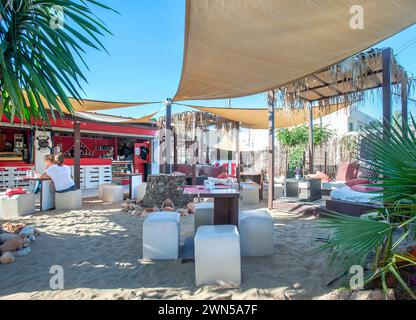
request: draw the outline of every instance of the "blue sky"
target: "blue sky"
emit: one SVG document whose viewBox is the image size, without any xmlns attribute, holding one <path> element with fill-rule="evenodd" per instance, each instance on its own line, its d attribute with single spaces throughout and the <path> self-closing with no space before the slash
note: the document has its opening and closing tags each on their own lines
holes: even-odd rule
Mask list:
<svg viewBox="0 0 416 320">
<path fill-rule="evenodd" d="M 185 0 L 101 0 L 121 13 L 120 15 L 102 10 L 96 10 L 98 16 L 106 22 L 108 28 L 113 32 L 114 36 L 106 36 L 102 40 L 110 55 L 92 50 L 87 50 L 86 60 L 90 70 L 85 72 L 89 83 L 84 86 L 85 98 L 101 100 L 118 101 L 160 101 L 175 94 L 180 78 L 183 56 L 185 5 Z M 411 73 L 416 75 L 416 25 L 377 45 L 377 47 L 384 47 L 389 46 L 393 48 L 400 63 Z M 136 117 L 158 111 L 164 107 L 160 104 L 146 106 L 112 110 L 106 113 L 117 115 Z M 232 100 L 232 105 L 239 107 L 266 107 L 263 94 L 251 96 Z M 381 117 L 381 107 L 369 103 L 361 110 L 375 117 Z M 227 100 L 217 100 L 213 101 L 197 101 L 199 105 L 214 106 L 226 106 Z M 406 49 L 399 51 L 409 42 L 414 44 Z M 414 103 L 409 103 L 412 111 L 416 109 Z M 181 107 L 174 107 L 174 111 L 183 111 Z"/>
</svg>

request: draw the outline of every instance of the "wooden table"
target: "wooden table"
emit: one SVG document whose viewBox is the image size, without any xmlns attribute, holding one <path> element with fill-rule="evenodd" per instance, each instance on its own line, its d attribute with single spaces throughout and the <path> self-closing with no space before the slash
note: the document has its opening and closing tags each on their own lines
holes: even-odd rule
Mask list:
<svg viewBox="0 0 416 320">
<path fill-rule="evenodd" d="M 214 224 L 217 225 L 228 224 L 232 224 L 238 226 L 238 203 L 240 192 L 225 186 L 218 187 L 214 189 L 206 189 L 202 186 L 186 186 L 184 190 L 184 195 L 195 197 L 204 198 L 214 198 Z"/>
<path fill-rule="evenodd" d="M 26 181 L 40 182 L 41 184 L 40 195 L 40 211 L 44 211 L 51 210 L 55 208 L 55 191 L 53 183 L 51 179 L 47 178 L 21 178 L 21 180 Z"/>
<path fill-rule="evenodd" d="M 143 175 L 139 173 L 119 173 L 118 176 L 124 177 L 128 177 L 129 179 L 129 197 L 132 201 L 133 200 L 137 198 L 137 194 L 138 186 L 142 184 L 143 182 Z"/>
<path fill-rule="evenodd" d="M 260 172 L 241 172 L 240 174 L 241 180 L 247 182 L 245 181 L 250 180 L 255 183 L 259 185 L 260 185 L 259 195 L 259 199 L 262 200 L 263 200 L 263 174 Z"/>
</svg>

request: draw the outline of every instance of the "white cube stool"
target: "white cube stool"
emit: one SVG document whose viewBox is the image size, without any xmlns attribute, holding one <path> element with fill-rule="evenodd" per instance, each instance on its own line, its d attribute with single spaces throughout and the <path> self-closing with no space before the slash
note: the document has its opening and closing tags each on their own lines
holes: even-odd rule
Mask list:
<svg viewBox="0 0 416 320">
<path fill-rule="evenodd" d="M 99 193 L 99 199 L 103 199 L 103 194 L 105 186 L 113 185 L 110 183 L 107 183 L 99 185 L 98 191 Z"/>
<path fill-rule="evenodd" d="M 0 218 L 5 219 L 14 219 L 18 218 L 22 216 L 34 214 L 36 211 L 35 203 L 36 199 L 35 195 L 31 193 L 27 193 L 25 194 L 15 195 L 11 197 L 5 196 L 5 195 L 0 197 Z"/>
<path fill-rule="evenodd" d="M 259 202 L 259 193 L 260 187 L 258 184 L 252 183 L 242 183 L 241 185 L 242 189 L 240 193 L 241 197 L 242 204 L 258 204 Z"/>
<path fill-rule="evenodd" d="M 145 220 L 143 224 L 143 259 L 162 260 L 178 259 L 179 253 L 180 228 L 179 224 L 180 218 L 180 214 L 176 212 L 153 212 Z"/>
<path fill-rule="evenodd" d="M 194 224 L 194 228 L 195 234 L 198 229 L 198 227 L 206 225 L 213 225 L 214 223 L 214 203 L 212 202 L 203 202 L 195 205 Z"/>
<path fill-rule="evenodd" d="M 273 233 L 274 225 L 272 217 L 264 210 L 254 210 L 252 211 L 243 211 L 239 216 L 239 227 L 241 251 L 241 256 L 260 257 L 273 255 Z"/>
<path fill-rule="evenodd" d="M 123 186 L 119 185 L 111 184 L 112 185 L 107 185 L 103 186 L 103 195 L 102 200 L 105 202 L 122 202 L 124 199 L 124 191 Z"/>
<path fill-rule="evenodd" d="M 141 184 L 137 186 L 137 190 L 136 201 L 141 201 L 143 200 L 146 193 L 147 184 L 146 183 L 142 183 L 144 184 Z"/>
<path fill-rule="evenodd" d="M 77 210 L 82 208 L 82 192 L 79 188 L 78 190 L 62 193 L 55 193 L 55 209 L 58 210 Z"/>
<path fill-rule="evenodd" d="M 236 285 L 241 285 L 241 269 L 240 242 L 238 230 L 235 225 L 215 225 L 211 226 L 203 226 L 199 227 L 194 240 L 195 248 L 195 264 L 196 286 L 208 284 L 217 284 L 221 285 L 226 283 Z"/>
</svg>

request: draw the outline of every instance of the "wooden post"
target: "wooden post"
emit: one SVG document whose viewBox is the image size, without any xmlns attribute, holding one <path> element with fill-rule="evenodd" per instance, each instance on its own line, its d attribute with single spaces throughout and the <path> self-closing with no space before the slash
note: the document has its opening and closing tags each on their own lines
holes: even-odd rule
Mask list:
<svg viewBox="0 0 416 320">
<path fill-rule="evenodd" d="M 313 109 L 311 103 L 309 106 L 309 131 L 308 150 L 308 154 L 309 164 L 308 173 L 313 175 L 314 171 L 314 131 L 313 124 L 314 120 L 313 115 Z"/>
<path fill-rule="evenodd" d="M 391 48 L 387 48 L 382 51 L 383 77 L 383 135 L 384 139 L 389 139 L 390 132 L 391 128 L 392 108 L 392 90 L 391 86 L 392 82 L 392 62 L 393 54 Z"/>
<path fill-rule="evenodd" d="M 268 99 L 268 120 L 269 124 L 268 145 L 269 143 L 268 150 L 268 208 L 273 210 L 274 192 L 274 186 L 275 164 L 274 156 L 275 150 L 275 112 L 274 108 L 275 100 L 275 94 L 274 90 L 270 90 L 267 97 Z"/>
<path fill-rule="evenodd" d="M 240 183 L 240 162 L 241 164 L 240 157 L 240 123 L 238 122 L 236 122 L 236 162 L 236 175 L 238 183 Z"/>
<path fill-rule="evenodd" d="M 80 189 L 81 185 L 80 173 L 81 169 L 81 125 L 79 121 L 74 121 L 74 181 L 77 188 L 78 189 Z"/>
<path fill-rule="evenodd" d="M 196 163 L 192 164 L 192 185 L 196 185 L 196 164 L 194 164 Z"/>
<path fill-rule="evenodd" d="M 401 88 L 401 96 L 402 116 L 402 126 L 405 131 L 408 124 L 408 92 L 407 77 L 404 77 L 404 79 L 402 79 Z"/>
<path fill-rule="evenodd" d="M 177 135 L 176 128 L 174 128 L 173 131 L 173 170 L 175 171 L 177 170 L 178 158 L 178 146 Z"/>
<path fill-rule="evenodd" d="M 172 154 L 172 145 L 171 147 L 172 139 L 172 115 L 171 102 L 169 99 L 165 101 L 166 113 L 166 121 L 165 134 L 166 166 L 165 173 L 167 174 L 171 174 L 172 172 L 172 158 L 171 160 Z"/>
</svg>

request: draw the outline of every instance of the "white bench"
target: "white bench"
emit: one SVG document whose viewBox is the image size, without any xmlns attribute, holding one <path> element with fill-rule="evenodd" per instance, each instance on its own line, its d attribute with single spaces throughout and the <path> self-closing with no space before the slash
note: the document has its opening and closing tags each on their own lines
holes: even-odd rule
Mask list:
<svg viewBox="0 0 416 320">
<path fill-rule="evenodd" d="M 108 185 L 103 185 L 102 190 L 102 198 L 103 202 L 122 202 L 124 199 L 124 191 L 123 186 L 119 185 L 112 184 Z"/>
<path fill-rule="evenodd" d="M 103 198 L 104 188 L 107 186 L 113 185 L 110 183 L 105 183 L 100 185 L 99 186 L 98 190 L 99 196 L 97 197 L 102 200 Z"/>
<path fill-rule="evenodd" d="M 235 225 L 213 225 L 211 226 L 202 226 L 198 228 L 194 241 L 195 245 L 195 273 L 197 286 L 212 284 L 224 284 L 241 285 L 241 270 L 240 241 L 239 234 Z"/>
<path fill-rule="evenodd" d="M 241 251 L 241 256 L 258 257 L 273 255 L 273 235 L 274 225 L 272 217 L 264 210 L 254 210 L 252 211 L 244 211 L 239 214 L 239 227 Z"/>
<path fill-rule="evenodd" d="M 0 198 L 0 218 L 5 219 L 14 219 L 18 218 L 22 216 L 34 214 L 36 211 L 35 203 L 36 199 L 35 195 L 31 193 L 25 193 L 27 194 L 14 195 L 10 197 L 3 195 Z"/>
<path fill-rule="evenodd" d="M 195 234 L 196 232 L 200 226 L 209 225 L 213 225 L 214 223 L 214 203 L 212 202 L 202 202 L 204 203 L 199 203 L 195 205 L 194 224 L 194 230 Z"/>
<path fill-rule="evenodd" d="M 78 190 L 62 193 L 55 192 L 55 209 L 58 210 L 78 210 L 82 208 L 82 192 L 79 188 Z"/>
<path fill-rule="evenodd" d="M 179 253 L 180 225 L 179 227 L 180 214 L 176 212 L 153 212 L 145 220 L 143 224 L 143 259 L 160 260 L 169 260 L 178 259 Z"/>
</svg>

